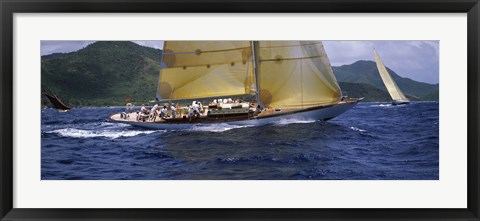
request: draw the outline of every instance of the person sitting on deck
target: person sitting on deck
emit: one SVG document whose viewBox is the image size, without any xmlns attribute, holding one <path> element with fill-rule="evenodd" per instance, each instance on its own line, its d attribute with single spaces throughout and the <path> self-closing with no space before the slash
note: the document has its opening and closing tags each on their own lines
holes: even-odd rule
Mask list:
<svg viewBox="0 0 480 221">
<path fill-rule="evenodd" d="M 129 113 L 131 113 L 133 111 L 135 106 L 131 103 L 127 103 L 125 109 L 125 110 L 126 111 L 122 112 L 121 116 L 124 120 L 125 119 L 129 118 Z"/>
<path fill-rule="evenodd" d="M 189 121 L 191 121 L 191 118 L 193 114 L 193 109 L 189 104 L 187 107 L 187 116 Z"/>
<path fill-rule="evenodd" d="M 197 104 L 199 108 L 199 113 L 204 113 L 204 108 L 201 102 L 197 102 Z"/>
<path fill-rule="evenodd" d="M 171 117 L 174 118 L 176 118 L 176 109 L 174 105 L 172 104 L 174 103 L 170 104 Z"/>
<path fill-rule="evenodd" d="M 129 118 L 129 113 L 132 112 L 134 106 L 130 103 L 127 103 L 125 109 L 125 111 L 120 114 L 120 116 L 122 119 L 126 119 Z"/>
<path fill-rule="evenodd" d="M 149 114 L 149 109 L 145 108 L 144 107 L 143 111 L 140 112 L 143 113 L 143 114 L 148 116 Z"/>
<path fill-rule="evenodd" d="M 148 118 L 148 114 L 145 113 L 145 112 L 139 111 L 141 112 L 137 112 L 137 121 L 141 121 L 145 122 L 145 119 Z"/>
<path fill-rule="evenodd" d="M 195 105 L 194 103 L 192 107 L 193 109 L 193 114 L 196 115 L 194 116 L 198 118 L 200 116 L 200 112 L 199 108 L 200 108 L 199 102 L 195 102 Z"/>
<path fill-rule="evenodd" d="M 160 117 L 162 118 L 166 118 L 167 116 L 167 109 L 166 105 L 164 105 L 160 112 Z"/>
<path fill-rule="evenodd" d="M 151 109 L 149 115 L 149 120 L 154 121 L 156 120 L 157 112 L 158 104 L 155 104 Z"/>
</svg>

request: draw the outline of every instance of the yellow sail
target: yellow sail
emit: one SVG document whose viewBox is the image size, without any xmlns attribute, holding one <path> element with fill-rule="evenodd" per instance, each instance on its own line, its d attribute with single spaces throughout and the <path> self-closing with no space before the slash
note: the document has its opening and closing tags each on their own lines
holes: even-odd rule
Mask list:
<svg viewBox="0 0 480 221">
<path fill-rule="evenodd" d="M 377 67 L 381 77 L 393 101 L 409 101 L 401 91 L 397 85 L 388 72 L 377 52 L 374 49 L 374 54 L 376 62 Z"/>
<path fill-rule="evenodd" d="M 248 41 L 169 41 L 164 44 L 162 59 L 162 65 L 166 67 L 161 69 L 157 91 L 157 98 L 160 100 L 175 99 L 183 99 L 202 98 L 224 96 L 230 96 L 255 93 L 256 88 L 254 82 L 252 52 L 251 43 Z"/>
<path fill-rule="evenodd" d="M 324 49 L 323 44 L 319 41 L 259 41 L 259 66 L 258 70 L 260 95 L 260 99 L 266 107 L 281 108 L 306 108 L 316 106 L 332 104 L 338 102 L 341 97 L 341 91 L 331 68 L 330 63 Z"/>
</svg>

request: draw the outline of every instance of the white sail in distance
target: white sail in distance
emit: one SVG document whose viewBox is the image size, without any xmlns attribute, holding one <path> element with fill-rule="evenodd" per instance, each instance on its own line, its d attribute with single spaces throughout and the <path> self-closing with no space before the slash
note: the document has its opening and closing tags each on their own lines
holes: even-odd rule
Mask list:
<svg viewBox="0 0 480 221">
<path fill-rule="evenodd" d="M 388 91 L 393 101 L 403 101 L 407 102 L 409 101 L 397 85 L 387 70 L 377 52 L 374 49 L 374 54 L 376 62 L 376 64 L 382 80 Z"/>
</svg>

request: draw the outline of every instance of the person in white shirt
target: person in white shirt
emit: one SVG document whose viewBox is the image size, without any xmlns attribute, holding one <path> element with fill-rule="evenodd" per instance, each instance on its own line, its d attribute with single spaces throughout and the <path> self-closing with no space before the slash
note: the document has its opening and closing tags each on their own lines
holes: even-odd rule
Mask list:
<svg viewBox="0 0 480 221">
<path fill-rule="evenodd" d="M 203 113 L 203 106 L 201 102 L 197 102 L 197 103 L 199 107 L 199 113 Z"/>
<path fill-rule="evenodd" d="M 151 109 L 149 115 L 149 119 L 153 121 L 157 120 L 156 119 L 156 115 L 157 117 L 156 111 L 158 107 L 158 104 L 155 104 Z"/>
<path fill-rule="evenodd" d="M 167 107 L 164 105 L 162 109 L 161 108 L 160 117 L 162 118 L 166 118 L 167 116 Z"/>
<path fill-rule="evenodd" d="M 173 106 L 173 102 L 170 106 L 171 116 L 172 118 L 176 118 L 176 109 L 174 105 Z"/>
<path fill-rule="evenodd" d="M 150 111 L 150 114 L 153 114 L 158 107 L 158 104 L 155 104 Z"/>
<path fill-rule="evenodd" d="M 186 108 L 188 108 L 187 111 L 188 120 L 191 121 L 191 118 L 193 114 L 193 109 L 190 105 Z"/>
<path fill-rule="evenodd" d="M 193 114 L 197 117 L 200 115 L 200 111 L 199 110 L 200 106 L 199 106 L 198 102 L 194 102 L 196 103 L 192 105 L 193 110 Z"/>
</svg>

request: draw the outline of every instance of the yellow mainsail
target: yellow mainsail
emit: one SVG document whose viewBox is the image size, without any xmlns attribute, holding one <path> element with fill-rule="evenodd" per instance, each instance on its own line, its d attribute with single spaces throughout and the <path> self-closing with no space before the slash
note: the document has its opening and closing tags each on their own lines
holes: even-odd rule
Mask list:
<svg viewBox="0 0 480 221">
<path fill-rule="evenodd" d="M 266 107 L 281 108 L 305 108 L 322 105 L 328 105 L 338 102 L 341 97 L 341 91 L 331 68 L 330 63 L 324 49 L 322 42 L 318 41 L 260 41 L 258 50 L 259 62 L 258 75 L 259 79 L 260 99 Z"/>
<path fill-rule="evenodd" d="M 256 92 L 253 73 L 252 47 L 250 41 L 169 41 L 164 43 L 162 59 L 162 65 L 166 67 L 161 69 L 157 91 L 157 100 L 204 98 L 223 96 L 230 96 L 246 94 L 252 94 Z"/>
<path fill-rule="evenodd" d="M 377 52 L 374 49 L 374 54 L 376 62 L 377 67 L 381 77 L 393 101 L 409 101 L 401 91 L 397 85 L 388 72 Z"/>
</svg>

